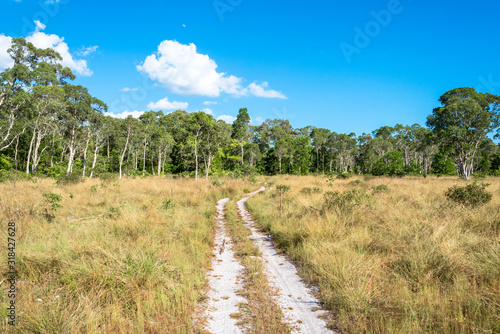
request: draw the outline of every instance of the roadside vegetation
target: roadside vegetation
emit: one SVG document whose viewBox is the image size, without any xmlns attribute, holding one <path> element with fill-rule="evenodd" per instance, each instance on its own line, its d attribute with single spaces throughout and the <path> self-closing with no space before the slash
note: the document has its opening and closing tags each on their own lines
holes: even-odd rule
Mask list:
<svg viewBox="0 0 500 334">
<path fill-rule="evenodd" d="M 326 307 L 336 314 L 339 328 L 346 333 L 500 333 L 500 181 L 495 178 L 485 178 L 488 187 L 456 178 L 443 177 L 411 178 L 364 177 L 340 178 L 282 176 L 267 179 L 274 190 L 260 193 L 248 200 L 249 208 L 259 223 L 275 236 L 275 243 L 298 263 L 304 277 L 320 287 L 319 293 Z M 280 195 L 277 185 L 290 188 L 283 195 L 283 211 L 281 219 L 279 209 Z"/>
<path fill-rule="evenodd" d="M 6 326 L 7 293 L 0 294 L 0 316 L 3 328 L 9 333 L 186 333 L 194 331 L 192 317 L 197 303 L 204 298 L 206 271 L 211 262 L 216 200 L 239 195 L 250 183 L 237 179 L 221 179 L 217 185 L 201 180 L 158 178 L 130 179 L 120 181 L 89 179 L 82 183 L 61 185 L 50 179 L 18 182 L 14 190 L 13 183 L 0 184 L 0 222 L 15 220 L 17 226 L 16 247 L 18 279 L 17 284 L 18 293 L 16 298 L 18 326 Z M 0 238 L 7 241 L 7 229 L 1 229 Z M 0 272 L 6 273 L 6 261 L 0 261 Z M 4 287 L 5 281 L 3 276 L 0 284 Z"/>
</svg>

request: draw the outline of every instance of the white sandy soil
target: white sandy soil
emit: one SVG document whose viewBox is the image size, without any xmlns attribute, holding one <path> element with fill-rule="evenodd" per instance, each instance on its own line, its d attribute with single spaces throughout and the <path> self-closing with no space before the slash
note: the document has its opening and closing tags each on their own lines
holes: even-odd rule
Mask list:
<svg viewBox="0 0 500 334">
<path fill-rule="evenodd" d="M 224 207 L 229 199 L 222 199 L 217 204 L 217 212 L 218 210 L 217 223 L 218 227 L 215 239 L 216 245 L 214 251 L 215 256 L 212 263 L 212 270 L 208 275 L 210 290 L 208 293 L 207 312 L 208 325 L 206 329 L 214 334 L 225 333 L 242 333 L 242 330 L 236 325 L 237 319 L 233 319 L 230 315 L 239 312 L 238 304 L 242 302 L 247 302 L 246 299 L 236 294 L 242 287 L 237 280 L 238 275 L 242 274 L 244 267 L 239 264 L 235 257 L 232 247 L 231 239 L 226 234 L 226 230 L 224 220 Z"/>
<path fill-rule="evenodd" d="M 246 227 L 252 231 L 251 237 L 258 246 L 262 254 L 264 261 L 264 265 L 270 284 L 279 291 L 276 300 L 284 315 L 284 321 L 290 324 L 294 333 L 308 333 L 312 334 L 335 333 L 326 327 L 326 323 L 321 319 L 317 317 L 326 311 L 321 311 L 321 305 L 309 288 L 307 288 L 298 275 L 295 266 L 282 255 L 277 254 L 271 238 L 259 232 L 258 226 L 256 226 L 246 208 L 246 202 L 248 198 L 265 189 L 263 187 L 237 202 L 237 207 L 240 214 Z M 312 311 L 314 307 L 317 311 Z"/>
</svg>

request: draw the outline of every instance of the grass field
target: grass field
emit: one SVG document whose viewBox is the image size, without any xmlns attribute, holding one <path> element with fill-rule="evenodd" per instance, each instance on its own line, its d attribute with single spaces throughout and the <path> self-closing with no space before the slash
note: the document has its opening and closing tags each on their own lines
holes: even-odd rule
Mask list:
<svg viewBox="0 0 500 334">
<path fill-rule="evenodd" d="M 277 244 L 298 263 L 304 276 L 312 282 L 319 285 L 321 297 L 327 307 L 336 313 L 338 328 L 347 333 L 500 333 L 500 178 L 490 178 L 483 181 L 493 184 L 486 189 L 493 194 L 493 200 L 482 208 L 473 210 L 451 205 L 444 196 L 446 189 L 456 184 L 463 185 L 468 182 L 454 178 L 355 178 L 331 182 L 325 177 L 304 177 L 284 176 L 267 179 L 274 191 L 266 191 L 249 199 L 248 204 L 259 223 L 275 235 Z M 348 191 L 355 188 L 359 189 L 357 205 L 325 206 L 325 191 Z M 279 216 L 279 194 L 276 185 L 287 185 L 291 188 L 283 194 L 283 215 Z M 388 185 L 386 191 L 381 186 L 378 191 L 371 188 L 382 184 Z"/>
<path fill-rule="evenodd" d="M 200 330 L 192 320 L 197 306 L 204 297 L 206 271 L 211 262 L 216 200 L 228 197 L 232 199 L 227 206 L 229 232 L 236 241 L 235 249 L 247 270 L 245 294 L 249 301 L 238 316 L 257 333 L 261 330 L 288 332 L 288 327 L 281 322 L 279 309 L 271 303 L 256 249 L 246 237 L 248 233 L 239 222 L 234 206 L 236 199 L 259 186 L 242 180 L 224 179 L 216 181 L 158 178 L 138 178 L 119 181 L 88 180 L 77 185 L 57 185 L 53 180 L 21 181 L 14 190 L 13 183 L 0 184 L 1 246 L 7 241 L 6 221 L 15 221 L 17 225 L 16 244 L 18 279 L 17 309 L 18 327 L 1 325 L 4 333 L 192 333 Z M 468 183 L 456 178 L 354 178 L 332 182 L 323 176 L 282 176 L 265 178 L 274 190 L 267 190 L 248 199 L 249 208 L 258 221 L 275 236 L 275 243 L 298 263 L 303 277 L 320 287 L 319 294 L 326 307 L 335 313 L 337 327 L 346 333 L 500 333 L 500 179 L 486 178 L 494 200 L 475 210 L 449 204 L 443 193 L 450 187 Z M 358 189 L 356 205 L 326 205 L 325 192 L 344 191 Z M 0 317 L 4 320 L 7 304 L 7 283 L 3 274 L 1 280 Z M 291 186 L 283 195 L 283 212 L 280 218 L 278 184 Z M 0 270 L 6 272 L 7 251 L 5 251 Z M 44 199 L 43 193 L 52 193 L 52 203 Z"/>
<path fill-rule="evenodd" d="M 196 305 L 203 297 L 206 270 L 211 261 L 211 246 L 214 234 L 215 202 L 222 198 L 240 195 L 253 188 L 249 183 L 239 180 L 225 180 L 217 186 L 208 181 L 159 178 L 137 179 L 105 182 L 90 180 L 74 185 L 58 186 L 53 180 L 23 181 L 14 189 L 12 183 L 0 184 L 0 213 L 2 246 L 7 242 L 7 221 L 14 220 L 17 225 L 16 245 L 17 267 L 19 274 L 17 302 L 18 327 L 6 326 L 5 317 L 7 298 L 5 277 L 1 277 L 0 314 L 2 321 L 2 332 L 43 333 L 189 333 L 195 330 L 192 318 Z M 61 195 L 60 207 L 53 211 L 50 203 L 44 200 L 43 194 L 48 192 Z M 7 250 L 3 248 L 0 272 L 6 272 Z M 173 190 L 173 206 L 164 202 L 171 197 Z"/>
</svg>

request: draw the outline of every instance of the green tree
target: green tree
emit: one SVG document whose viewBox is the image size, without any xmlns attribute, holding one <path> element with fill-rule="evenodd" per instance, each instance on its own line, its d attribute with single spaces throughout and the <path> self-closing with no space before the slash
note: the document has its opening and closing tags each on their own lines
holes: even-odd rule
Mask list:
<svg viewBox="0 0 500 334">
<path fill-rule="evenodd" d="M 500 97 L 495 95 L 479 93 L 473 88 L 466 88 L 458 88 L 448 91 L 440 97 L 441 107 L 435 108 L 433 112 L 427 119 L 427 124 L 441 141 L 441 145 L 449 149 L 459 172 L 462 177 L 468 180 L 473 171 L 474 161 L 480 144 L 486 137 L 490 133 L 499 126 L 500 116 L 498 109 L 498 105 Z"/>
<path fill-rule="evenodd" d="M 235 139 L 240 143 L 241 151 L 241 166 L 244 162 L 244 146 L 248 141 L 249 132 L 248 134 L 249 124 L 251 119 L 248 113 L 247 108 L 241 108 L 238 113 L 237 117 L 232 126 L 232 133 L 231 138 Z"/>
</svg>

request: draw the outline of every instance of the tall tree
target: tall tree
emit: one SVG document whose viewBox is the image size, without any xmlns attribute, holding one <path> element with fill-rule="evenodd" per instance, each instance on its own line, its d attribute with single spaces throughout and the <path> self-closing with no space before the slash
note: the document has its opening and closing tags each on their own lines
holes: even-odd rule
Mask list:
<svg viewBox="0 0 500 334">
<path fill-rule="evenodd" d="M 241 166 L 244 162 L 244 146 L 248 141 L 249 132 L 248 134 L 250 120 L 251 120 L 247 110 L 247 108 L 241 108 L 238 113 L 236 120 L 233 122 L 232 131 L 232 138 L 236 140 L 240 143 L 241 151 Z"/>
<path fill-rule="evenodd" d="M 500 117 L 499 108 L 500 97 L 495 95 L 479 93 L 473 88 L 464 87 L 451 90 L 442 95 L 439 100 L 441 106 L 434 109 L 433 113 L 427 118 L 427 124 L 432 130 L 441 140 L 441 144 L 450 150 L 458 170 L 461 176 L 468 180 L 473 171 L 474 162 L 479 145 L 486 137 L 490 133 L 499 126 Z"/>
<path fill-rule="evenodd" d="M 103 102 L 89 94 L 87 88 L 80 86 L 70 85 L 64 85 L 66 103 L 63 111 L 60 116 L 60 121 L 63 126 L 64 135 L 67 141 L 69 152 L 67 172 L 68 174 L 72 171 L 74 160 L 78 147 L 80 146 L 79 137 L 83 128 L 88 125 L 88 123 L 93 112 L 98 112 L 100 113 L 108 109 L 107 107 Z"/>
</svg>

